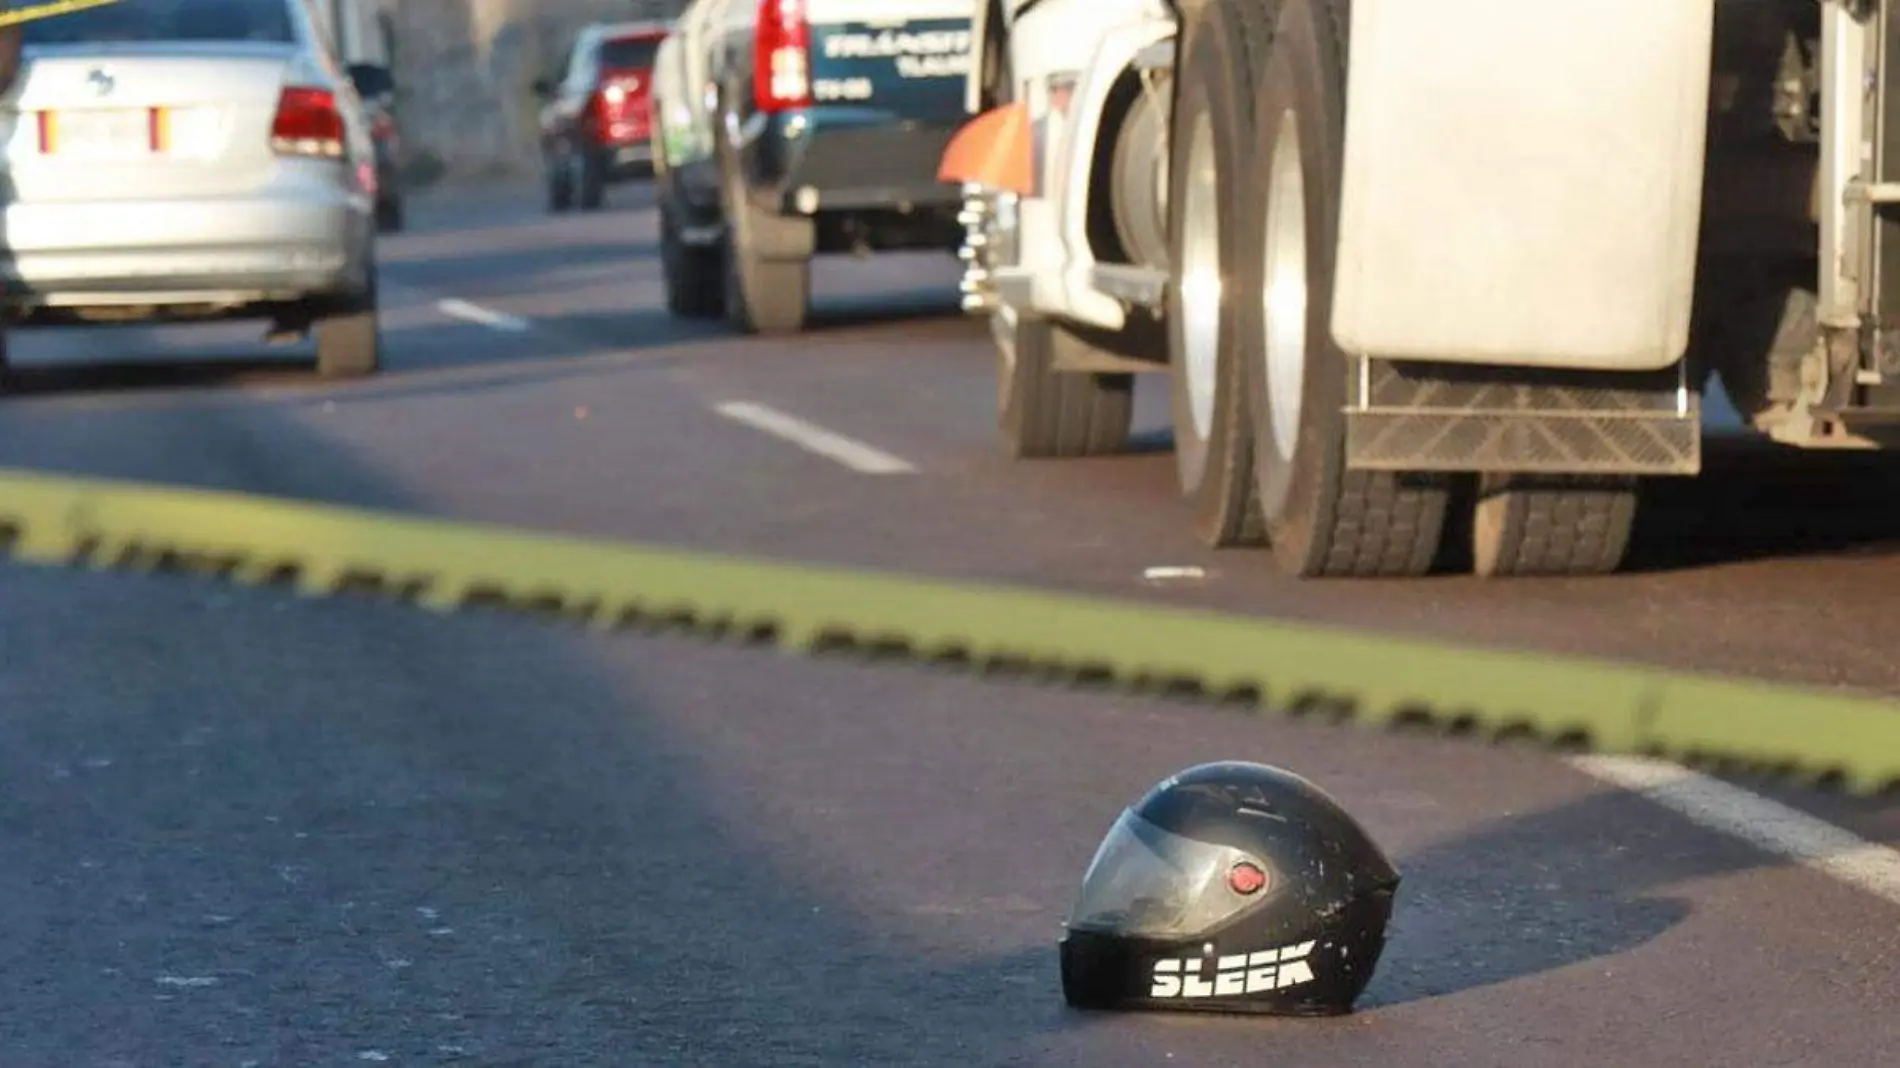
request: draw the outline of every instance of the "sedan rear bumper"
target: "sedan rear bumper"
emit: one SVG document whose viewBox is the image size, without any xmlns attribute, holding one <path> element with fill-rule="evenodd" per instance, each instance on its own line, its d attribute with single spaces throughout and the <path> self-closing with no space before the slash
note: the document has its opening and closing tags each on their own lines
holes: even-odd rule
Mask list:
<svg viewBox="0 0 1900 1068">
<path fill-rule="evenodd" d="M 242 305 L 284 302 L 363 289 L 374 230 L 368 199 L 341 196 L 278 198 L 13 204 L 0 211 L 0 280 L 13 307 L 63 307 L 110 304 L 205 304 Z"/>
</svg>

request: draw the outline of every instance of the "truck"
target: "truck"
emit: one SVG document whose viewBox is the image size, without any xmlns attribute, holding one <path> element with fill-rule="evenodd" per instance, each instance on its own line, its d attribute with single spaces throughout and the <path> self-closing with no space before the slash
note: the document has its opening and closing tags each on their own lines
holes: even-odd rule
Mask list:
<svg viewBox="0 0 1900 1068">
<path fill-rule="evenodd" d="M 660 145 L 653 162 L 667 308 L 680 317 L 716 318 L 748 334 L 784 334 L 803 330 L 809 312 L 812 259 L 823 254 L 935 250 L 951 256 L 963 241 L 961 188 L 937 178 L 942 152 L 966 116 L 964 105 L 974 0 L 695 0 L 682 12 L 656 57 L 651 107 Z"/>
<path fill-rule="evenodd" d="M 1009 455 L 1023 459 L 1112 455 L 1129 442 L 1135 375 L 1168 375 L 1177 479 L 1197 539 L 1209 547 L 1264 546 L 1282 571 L 1300 577 L 1420 577 L 1468 540 L 1468 567 L 1481 576 L 1606 574 L 1622 569 L 1643 484 L 1702 473 L 1704 395 L 1717 382 L 1753 431 L 1795 449 L 1887 449 L 1900 422 L 1900 7 L 1883 0 L 1595 0 L 1585 5 L 1465 0 L 981 0 L 965 92 L 966 124 L 947 147 L 938 176 L 964 190 L 963 307 L 988 321 L 997 352 L 999 433 Z"/>
</svg>

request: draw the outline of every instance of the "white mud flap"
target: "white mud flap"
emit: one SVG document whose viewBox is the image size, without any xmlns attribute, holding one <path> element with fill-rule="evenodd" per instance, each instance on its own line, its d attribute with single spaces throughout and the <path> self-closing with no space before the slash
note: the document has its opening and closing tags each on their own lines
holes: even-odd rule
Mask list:
<svg viewBox="0 0 1900 1068">
<path fill-rule="evenodd" d="M 1605 370 L 1655 370 L 1677 361 L 1686 347 L 1698 233 L 1715 0 L 1594 0 L 1566 3 L 1502 0 L 1358 0 L 1352 5 L 1347 129 L 1333 329 L 1345 351 L 1379 357 Z"/>
</svg>

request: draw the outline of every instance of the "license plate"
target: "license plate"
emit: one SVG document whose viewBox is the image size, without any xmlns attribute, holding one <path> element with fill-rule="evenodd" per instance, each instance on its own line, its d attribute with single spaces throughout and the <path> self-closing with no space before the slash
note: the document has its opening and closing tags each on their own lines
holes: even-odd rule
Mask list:
<svg viewBox="0 0 1900 1068">
<path fill-rule="evenodd" d="M 108 160 L 147 156 L 153 151 L 155 127 L 163 128 L 163 117 L 145 109 L 94 109 L 40 113 L 40 150 L 47 155 L 72 159 Z"/>
</svg>

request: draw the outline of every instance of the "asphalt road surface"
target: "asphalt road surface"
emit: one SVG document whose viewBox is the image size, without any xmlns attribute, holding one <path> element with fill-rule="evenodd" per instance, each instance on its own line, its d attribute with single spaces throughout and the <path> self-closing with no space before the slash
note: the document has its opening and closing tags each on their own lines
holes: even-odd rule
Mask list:
<svg viewBox="0 0 1900 1068">
<path fill-rule="evenodd" d="M 2 566 L 0 583 L 0 1065 L 1395 1065 L 1866 1065 L 1892 1063 L 1900 1032 L 1893 1000 L 1900 957 L 1900 808 L 1684 779 L 1644 797 L 1614 784 L 1631 766 L 1253 718 L 1207 708 L 548 626 L 156 577 Z M 1890 626 L 1900 588 L 1900 481 L 1889 464 L 1719 444 L 1709 476 L 1649 501 L 1634 573 L 1590 581 L 1297 583 L 1276 577 L 1262 554 L 1197 550 L 1172 490 L 1163 382 L 1143 383 L 1144 448 L 1121 459 L 1010 465 L 993 446 L 991 359 L 980 326 L 954 314 L 950 256 L 829 263 L 819 273 L 820 320 L 804 337 L 766 342 L 670 320 L 662 310 L 653 218 L 635 187 L 601 215 L 544 218 L 532 190 L 419 202 L 413 232 L 385 240 L 389 372 L 361 385 L 317 383 L 307 347 L 268 350 L 250 326 L 26 334 L 15 341 L 25 380 L 0 403 L 0 464 L 237 489 L 657 542 L 1155 599 L 1525 648 L 1605 655 L 1756 677 L 1900 692 Z M 1271 760 L 1316 778 L 1362 818 L 1406 874 L 1389 950 L 1359 1014 L 1330 1022 L 1076 1015 L 1061 1007 L 1052 946 L 1082 867 L 1118 810 L 1169 771 L 1219 757 Z M 1202 567 L 1201 578 L 1152 582 L 1154 567 Z M 1823 817 L 1838 836 L 1783 818 L 1798 809 Z M 1750 843 L 1721 827 L 1739 822 L 1778 838 Z M 1772 824 L 1747 806 L 1781 802 Z"/>
</svg>

